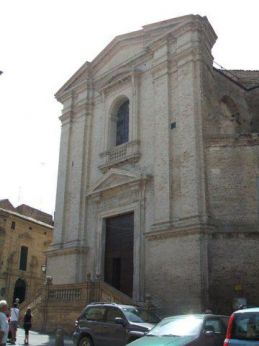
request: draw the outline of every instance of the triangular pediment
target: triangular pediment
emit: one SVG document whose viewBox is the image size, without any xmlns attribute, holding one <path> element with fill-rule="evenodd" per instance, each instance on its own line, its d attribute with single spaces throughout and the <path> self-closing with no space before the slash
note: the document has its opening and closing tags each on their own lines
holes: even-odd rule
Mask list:
<svg viewBox="0 0 259 346">
<path fill-rule="evenodd" d="M 91 79 L 92 81 L 101 77 L 105 75 L 106 73 L 111 71 L 128 63 L 137 56 L 142 53 L 145 53 L 143 45 L 143 35 L 142 31 L 136 32 L 118 36 L 113 39 L 95 58 L 92 62 L 87 62 L 81 66 L 77 72 L 63 85 L 55 95 L 58 100 L 62 97 L 63 94 L 76 87 L 82 83 L 87 83 Z"/>
<path fill-rule="evenodd" d="M 89 189 L 89 191 L 88 195 L 90 195 L 105 191 L 111 189 L 124 185 L 140 181 L 143 177 L 139 174 L 137 174 L 123 170 L 112 168 L 94 185 Z"/>
<path fill-rule="evenodd" d="M 92 62 L 86 62 L 65 84 L 56 94 L 57 99 L 61 99 L 62 95 L 82 83 L 86 82 L 90 79 L 94 81 L 99 78 L 104 78 L 106 74 L 123 66 L 130 65 L 138 56 L 146 54 L 150 46 L 170 33 L 175 34 L 177 30 L 184 27 L 189 23 L 195 23 L 196 19 L 203 21 L 203 25 L 207 26 L 207 30 L 213 32 L 215 34 L 206 17 L 202 17 L 194 15 L 188 15 L 170 19 L 151 24 L 146 25 L 140 30 L 117 36 L 96 56 Z"/>
</svg>

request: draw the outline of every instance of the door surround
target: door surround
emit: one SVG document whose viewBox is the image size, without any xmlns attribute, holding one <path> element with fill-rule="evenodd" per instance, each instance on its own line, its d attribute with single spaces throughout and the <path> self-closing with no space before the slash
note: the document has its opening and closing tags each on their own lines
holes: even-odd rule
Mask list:
<svg viewBox="0 0 259 346">
<path fill-rule="evenodd" d="M 95 270 L 95 274 L 99 275 L 102 280 L 104 276 L 104 268 L 105 246 L 106 222 L 106 218 L 113 217 L 132 212 L 134 215 L 134 233 L 133 256 L 133 299 L 136 301 L 143 301 L 144 297 L 143 286 L 144 288 L 144 264 L 143 262 L 144 258 L 143 254 L 144 250 L 143 236 L 143 232 L 141 229 L 141 223 L 140 202 L 136 202 L 126 206 L 116 208 L 98 213 L 97 223 L 96 252 Z"/>
</svg>

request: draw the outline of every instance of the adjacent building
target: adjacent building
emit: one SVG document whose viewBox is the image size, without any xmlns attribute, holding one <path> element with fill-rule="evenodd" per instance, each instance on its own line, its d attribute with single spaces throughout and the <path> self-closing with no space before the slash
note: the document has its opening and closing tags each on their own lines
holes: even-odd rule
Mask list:
<svg viewBox="0 0 259 346">
<path fill-rule="evenodd" d="M 53 223 L 52 216 L 34 208 L 25 205 L 21 205 L 15 208 L 8 200 L 0 200 L 0 297 L 6 299 L 11 304 L 15 298 L 19 298 L 21 302 L 25 301 L 29 301 L 35 296 L 45 280 L 46 258 L 45 252 L 51 244 L 53 233 Z"/>
<path fill-rule="evenodd" d="M 208 307 L 219 312 L 230 312 L 235 298 L 245 298 L 251 304 L 259 304 L 258 280 L 259 242 L 259 71 L 233 71 L 215 68 L 211 51 L 217 37 L 207 18 L 195 14 L 143 26 L 141 30 L 118 36 L 91 62 L 86 62 L 56 94 L 57 100 L 63 104 L 59 168 L 53 245 L 48 252 L 48 275 L 53 276 L 53 284 L 76 284 L 85 282 L 87 278 L 100 279 L 139 302 L 143 302 L 147 294 L 151 295 L 153 305 L 166 312 L 200 311 Z"/>
</svg>

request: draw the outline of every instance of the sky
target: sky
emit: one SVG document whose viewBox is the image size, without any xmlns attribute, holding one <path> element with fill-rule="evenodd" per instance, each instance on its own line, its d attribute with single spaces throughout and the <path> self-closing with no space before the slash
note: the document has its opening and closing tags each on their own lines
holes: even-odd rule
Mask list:
<svg viewBox="0 0 259 346">
<path fill-rule="evenodd" d="M 143 25 L 188 14 L 196 14 L 207 16 L 217 35 L 218 39 L 212 51 L 215 61 L 226 68 L 233 69 L 259 70 L 259 0 L 240 1 L 234 0 L 217 1 L 205 0 L 156 0 L 101 0 L 0 0 L 0 70 L 4 72 L 0 77 L 0 151 L 1 155 L 0 176 L 0 199 L 9 199 L 14 205 L 27 204 L 33 207 L 52 214 L 54 213 L 57 178 L 60 132 L 60 120 L 62 106 L 54 97 L 55 92 L 71 77 L 86 60 L 90 61 L 117 35 L 141 29 Z"/>
</svg>

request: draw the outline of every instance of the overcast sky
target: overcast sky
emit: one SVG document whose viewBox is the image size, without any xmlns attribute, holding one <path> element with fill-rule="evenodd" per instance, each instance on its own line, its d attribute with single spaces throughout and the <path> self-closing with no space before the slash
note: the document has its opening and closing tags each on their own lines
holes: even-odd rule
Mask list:
<svg viewBox="0 0 259 346">
<path fill-rule="evenodd" d="M 194 14 L 206 15 L 218 36 L 213 52 L 215 60 L 226 68 L 239 69 L 259 70 L 259 0 L 240 1 L 232 0 L 219 1 L 203 0 L 130 0 L 102 0 L 0 0 L 0 69 L 4 72 L 0 77 L 0 144 L 1 152 L 0 187 L 0 199 L 7 198 L 16 206 L 23 203 L 53 214 L 55 206 L 60 130 L 59 117 L 61 113 L 61 105 L 54 99 L 54 94 L 86 60 L 90 61 L 117 35 L 140 29 L 143 25 L 183 15 Z"/>
</svg>

